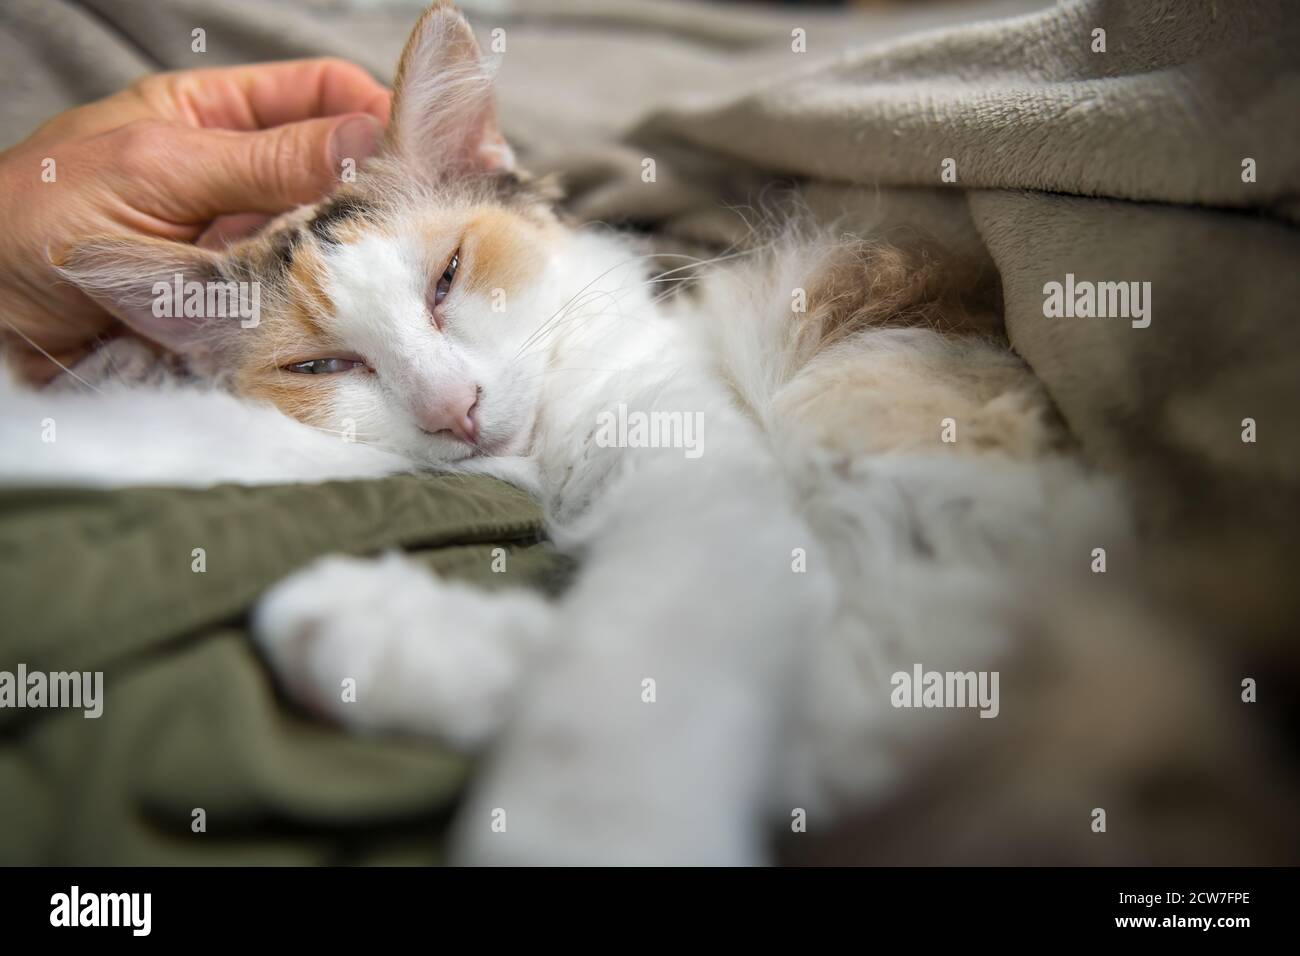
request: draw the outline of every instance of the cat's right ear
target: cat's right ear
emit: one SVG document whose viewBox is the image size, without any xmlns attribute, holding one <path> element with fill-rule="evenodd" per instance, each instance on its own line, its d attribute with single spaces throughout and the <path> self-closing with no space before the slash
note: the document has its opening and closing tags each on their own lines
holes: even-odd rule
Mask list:
<svg viewBox="0 0 1300 956">
<path fill-rule="evenodd" d="M 250 296 L 239 295 L 239 284 L 225 280 L 222 254 L 183 243 L 144 237 L 96 237 L 50 253 L 50 260 L 56 272 L 136 332 L 174 352 L 191 357 L 212 354 L 228 345 L 241 326 L 240 305 L 247 305 Z"/>
<path fill-rule="evenodd" d="M 401 54 L 385 150 L 418 177 L 433 181 L 464 175 L 513 172 L 515 163 L 513 153 L 501 133 L 496 120 L 491 64 L 484 59 L 471 28 L 459 12 L 447 3 L 436 3 L 419 20 Z"/>
</svg>

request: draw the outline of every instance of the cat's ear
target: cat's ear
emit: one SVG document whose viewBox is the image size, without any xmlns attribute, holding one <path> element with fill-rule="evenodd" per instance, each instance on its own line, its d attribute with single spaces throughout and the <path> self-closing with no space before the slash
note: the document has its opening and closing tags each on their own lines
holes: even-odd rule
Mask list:
<svg viewBox="0 0 1300 956">
<path fill-rule="evenodd" d="M 386 149 L 416 175 L 433 180 L 478 173 L 501 173 L 514 171 L 514 156 L 497 125 L 490 64 L 484 59 L 468 22 L 450 5 L 437 3 L 423 15 L 411 34 L 399 62 Z"/>
<path fill-rule="evenodd" d="M 185 356 L 209 355 L 227 346 L 242 326 L 250 327 L 242 314 L 251 297 L 240 294 L 240 284 L 227 280 L 223 272 L 223 254 L 182 243 L 146 237 L 95 237 L 50 254 L 50 260 L 58 274 L 141 335 Z"/>
</svg>

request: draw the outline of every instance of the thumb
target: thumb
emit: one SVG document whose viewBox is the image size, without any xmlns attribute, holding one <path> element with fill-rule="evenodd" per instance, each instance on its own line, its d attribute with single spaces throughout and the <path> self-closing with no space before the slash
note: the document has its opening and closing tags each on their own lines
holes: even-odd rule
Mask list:
<svg viewBox="0 0 1300 956">
<path fill-rule="evenodd" d="M 367 113 L 300 121 L 257 132 L 226 132 L 213 138 L 211 130 L 195 131 L 206 138 L 197 147 L 203 150 L 203 158 L 190 173 L 186 191 L 197 215 L 205 219 L 232 212 L 278 213 L 297 205 L 315 201 L 335 188 L 348 160 L 357 165 L 376 150 L 384 131 L 381 123 Z"/>
</svg>

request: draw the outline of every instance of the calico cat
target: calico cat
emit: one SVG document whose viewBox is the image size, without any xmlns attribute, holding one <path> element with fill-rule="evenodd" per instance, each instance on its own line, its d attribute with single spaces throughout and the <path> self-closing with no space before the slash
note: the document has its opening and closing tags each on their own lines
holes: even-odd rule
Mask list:
<svg viewBox="0 0 1300 956">
<path fill-rule="evenodd" d="M 1113 490 L 1070 457 L 1041 387 L 1009 349 L 986 334 L 997 319 L 964 309 L 939 260 L 793 224 L 726 262 L 698 268 L 694 294 L 663 297 L 658 281 L 683 267 L 640 254 L 618 235 L 565 224 L 547 187 L 522 175 L 495 123 L 490 72 L 464 19 L 438 3 L 417 24 L 399 63 L 390 129 L 382 152 L 324 202 L 283 215 L 255 237 L 219 253 L 164 241 L 113 239 L 79 243 L 60 264 L 62 273 L 143 335 L 182 355 L 193 373 L 332 435 L 346 435 L 419 467 L 486 472 L 527 486 L 546 504 L 555 541 L 580 559 L 575 581 L 558 600 L 509 589 L 491 594 L 439 579 L 401 557 L 324 559 L 274 588 L 255 610 L 255 638 L 289 695 L 357 730 L 434 734 L 466 748 L 493 747 L 456 827 L 459 859 L 480 862 L 756 863 L 769 859 L 769 823 L 803 813 L 816 825 L 888 793 L 900 774 L 899 750 L 922 747 L 974 712 L 907 710 L 891 703 L 895 673 L 995 671 L 1017 643 L 1026 595 L 1070 568 L 1086 571 L 1087 542 L 1124 519 Z M 178 275 L 202 283 L 258 283 L 258 322 L 155 316 L 153 287 Z M 697 448 L 683 448 L 675 424 L 699 422 Z M 356 680 L 356 701 L 341 701 L 342 679 Z"/>
</svg>

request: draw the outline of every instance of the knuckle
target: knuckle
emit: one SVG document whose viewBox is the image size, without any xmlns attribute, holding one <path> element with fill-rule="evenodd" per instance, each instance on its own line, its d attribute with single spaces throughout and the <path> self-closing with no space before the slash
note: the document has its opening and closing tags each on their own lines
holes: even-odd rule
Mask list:
<svg viewBox="0 0 1300 956">
<path fill-rule="evenodd" d="M 301 136 L 291 129 L 283 129 L 259 139 L 261 154 L 257 159 L 257 164 L 266 180 L 266 185 L 272 189 L 276 195 L 284 197 L 294 195 L 298 190 L 296 185 L 311 174 L 310 153 Z"/>
<path fill-rule="evenodd" d="M 126 89 L 131 92 L 141 94 L 146 94 L 156 89 L 169 79 L 169 74 L 157 73 L 159 74 L 150 74 L 139 78 L 130 83 Z"/>
<path fill-rule="evenodd" d="M 365 72 L 358 65 L 342 57 L 336 56 L 319 57 L 315 61 L 323 72 L 341 74 L 356 74 Z"/>
<path fill-rule="evenodd" d="M 114 132 L 114 161 L 124 172 L 137 173 L 157 163 L 160 154 L 167 148 L 168 140 L 165 129 L 167 124 L 154 119 L 140 119 L 127 124 Z"/>
</svg>

